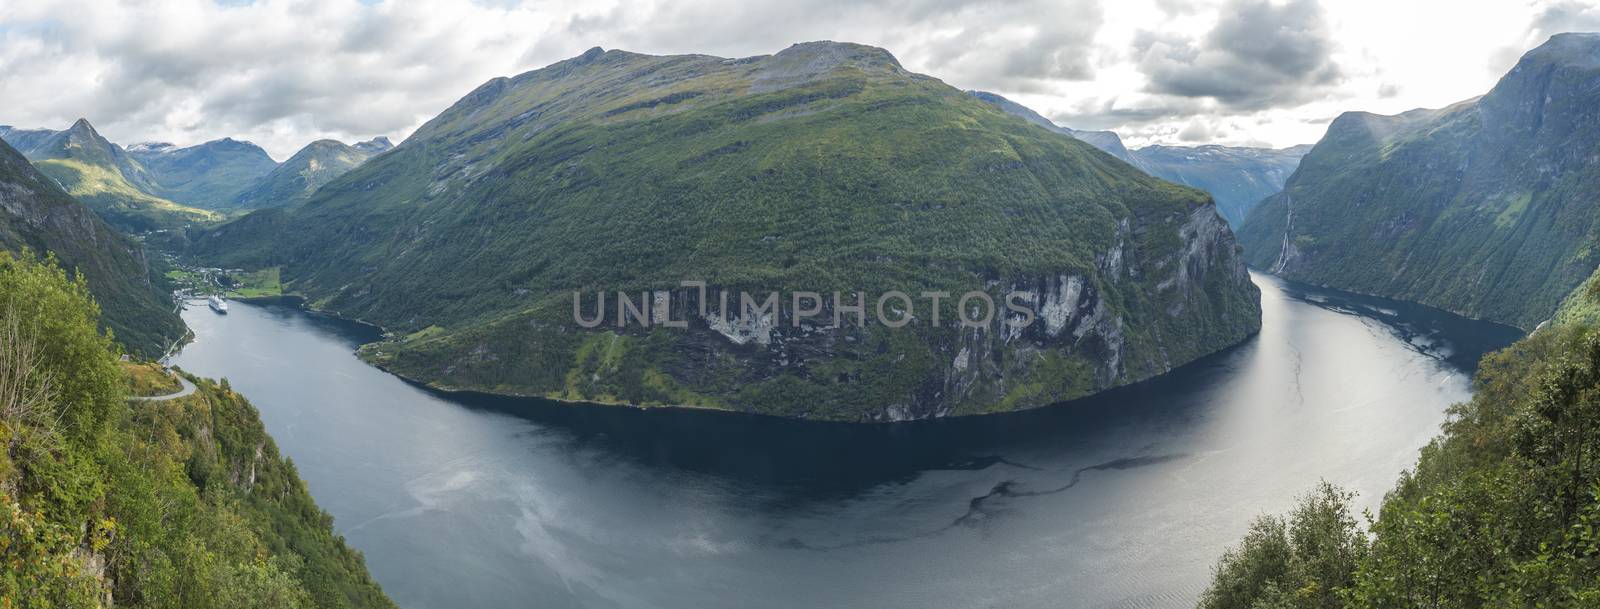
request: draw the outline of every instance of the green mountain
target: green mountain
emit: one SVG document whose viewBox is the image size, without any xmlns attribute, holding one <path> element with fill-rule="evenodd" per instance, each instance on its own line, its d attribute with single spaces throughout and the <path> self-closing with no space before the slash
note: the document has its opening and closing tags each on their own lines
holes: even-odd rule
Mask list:
<svg viewBox="0 0 1600 609">
<path fill-rule="evenodd" d="M 997 94 L 979 91 L 968 91 L 973 96 L 1042 127 L 1080 139 L 1156 177 L 1207 191 L 1213 196 L 1219 211 L 1233 228 L 1238 228 L 1250 210 L 1265 198 L 1278 192 L 1311 146 L 1305 145 L 1275 149 L 1210 145 L 1194 147 L 1153 146 L 1132 150 L 1126 148 L 1118 135 L 1110 131 L 1082 131 L 1060 126 L 1032 110 Z"/>
<path fill-rule="evenodd" d="M 387 138 L 380 137 L 351 146 L 334 140 L 318 140 L 307 145 L 283 163 L 249 184 L 228 203 L 227 208 L 235 210 L 251 210 L 294 205 L 308 198 L 316 189 L 360 165 L 370 158 L 393 147 Z"/>
<path fill-rule="evenodd" d="M 1279 192 L 1304 155 L 1312 148 L 1309 144 L 1278 149 L 1211 145 L 1188 147 L 1155 145 L 1132 151 L 1151 175 L 1204 190 L 1214 197 L 1219 211 L 1236 230 L 1251 210 L 1264 199 Z"/>
<path fill-rule="evenodd" d="M 1323 139 L 1306 155 L 1284 189 L 1252 211 L 1239 232 L 1251 264 L 1292 279 L 1419 302 L 1528 329 L 1548 318 L 1559 302 L 1600 265 L 1600 207 L 1593 204 L 1600 192 L 1600 141 L 1600 34 L 1561 34 L 1526 54 L 1485 96 L 1436 110 L 1416 110 L 1392 117 L 1350 112 L 1334 120 Z"/>
<path fill-rule="evenodd" d="M 255 181 L 273 170 L 278 164 L 261 148 L 251 143 L 226 138 L 182 148 L 166 143 L 146 143 L 129 146 L 127 154 L 139 162 L 151 175 L 151 193 L 181 204 L 206 210 L 222 210 L 230 208 L 234 199 Z"/>
<path fill-rule="evenodd" d="M 394 607 L 367 572 L 363 557 L 331 529 L 332 518 L 315 504 L 291 462 L 280 454 L 252 406 L 228 386 L 189 376 L 180 381 L 154 365 L 120 365 L 107 337 L 95 330 L 96 307 L 82 283 L 70 282 L 58 267 L 0 252 L 0 328 L 7 328 L 0 357 L 0 482 L 0 606 L 27 608 L 60 607 L 216 608 Z M 152 401 L 130 401 L 129 395 L 172 396 Z M 183 396 L 180 384 L 196 386 Z"/>
<path fill-rule="evenodd" d="M 69 197 L 54 181 L 42 174 L 12 147 L 0 141 L 0 248 L 13 252 L 26 248 L 38 254 L 51 253 L 66 267 L 87 280 L 102 310 L 101 323 L 113 330 L 117 338 L 131 350 L 151 358 L 159 355 L 186 330 L 174 311 L 170 297 L 154 282 L 145 251 L 135 242 L 113 231 L 86 207 Z"/>
<path fill-rule="evenodd" d="M 196 236 L 196 255 L 229 266 L 281 266 L 285 289 L 302 294 L 316 307 L 382 324 L 395 338 L 363 349 L 367 358 L 397 373 L 439 386 L 611 403 L 672 404 L 834 420 L 885 420 L 981 413 L 1041 406 L 1154 376 L 1245 339 L 1259 328 L 1259 302 L 1230 231 L 1205 193 L 1154 179 L 1082 142 L 1037 129 L 930 77 L 908 72 L 886 51 L 861 45 L 821 42 L 796 45 L 775 55 L 730 59 L 700 55 L 654 56 L 600 49 L 515 77 L 490 80 L 422 127 L 401 145 L 322 187 L 301 207 L 258 212 Z M 573 319 L 575 290 L 584 292 L 587 311 L 602 291 L 613 314 L 618 289 L 662 319 L 685 323 L 687 328 L 606 325 L 586 330 Z M 888 320 L 909 307 L 917 322 L 895 330 L 874 321 L 831 329 L 834 290 L 847 307 L 858 290 L 867 309 L 895 289 L 917 302 L 888 301 Z M 981 290 L 999 305 L 1013 291 L 1036 320 L 1013 328 L 1004 308 L 985 324 L 981 310 L 967 311 L 976 328 L 955 327 L 957 296 Z M 797 324 L 793 291 L 830 295 L 817 316 Z M 740 291 L 759 301 L 779 290 L 777 317 L 741 306 Z M 936 310 L 922 292 L 950 292 Z M 707 292 L 679 285 L 682 280 L 705 281 Z"/>
<path fill-rule="evenodd" d="M 1061 126 L 1032 110 L 998 94 L 982 91 L 967 91 L 973 97 L 997 107 L 1008 113 L 1055 132 L 1065 134 L 1083 141 L 1152 175 L 1156 175 L 1134 152 L 1126 148 L 1120 137 L 1115 132 L 1079 130 Z"/>
<path fill-rule="evenodd" d="M 26 130 L 0 127 L 0 138 L 10 143 L 40 170 L 61 185 L 70 195 L 86 204 L 109 223 L 127 232 L 138 232 L 174 228 L 194 223 L 220 220 L 220 216 L 215 213 L 178 204 L 150 193 L 158 189 L 156 177 L 126 151 L 102 137 L 85 119 L 79 119 L 66 131 Z"/>
</svg>

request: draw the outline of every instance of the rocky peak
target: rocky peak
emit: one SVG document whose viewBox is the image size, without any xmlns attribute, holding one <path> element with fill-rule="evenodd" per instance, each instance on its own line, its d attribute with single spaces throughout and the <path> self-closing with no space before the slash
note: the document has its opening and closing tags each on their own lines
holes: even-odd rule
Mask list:
<svg viewBox="0 0 1600 609">
<path fill-rule="evenodd" d="M 84 118 L 79 117 L 68 130 L 69 132 L 90 134 L 93 135 L 98 136 L 98 134 L 90 123 Z"/>
<path fill-rule="evenodd" d="M 375 155 L 392 149 L 394 146 L 390 140 L 385 136 L 379 136 L 369 140 L 360 142 L 352 146 L 356 149 L 371 155 Z"/>
</svg>

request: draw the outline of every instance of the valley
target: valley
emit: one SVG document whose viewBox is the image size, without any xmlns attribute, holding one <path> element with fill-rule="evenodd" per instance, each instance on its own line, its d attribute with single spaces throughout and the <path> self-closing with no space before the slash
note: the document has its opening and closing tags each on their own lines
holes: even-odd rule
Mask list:
<svg viewBox="0 0 1600 609">
<path fill-rule="evenodd" d="M 354 348 L 381 336 L 376 329 L 283 306 L 236 303 L 225 317 L 197 305 L 184 313 L 197 338 L 172 363 L 202 376 L 225 377 L 260 408 L 262 419 L 351 544 L 364 551 L 374 576 L 401 607 L 493 608 L 537 598 L 578 606 L 642 603 L 660 607 L 964 606 L 1057 607 L 1065 595 L 1089 606 L 1193 607 L 1217 556 L 1259 510 L 1281 510 L 1318 478 L 1339 479 L 1362 491 L 1365 506 L 1375 503 L 1443 422 L 1447 406 L 1468 397 L 1471 368 L 1479 355 L 1515 340 L 1518 331 L 1416 306 L 1299 286 L 1256 275 L 1263 290 L 1263 330 L 1244 344 L 1160 378 L 1081 401 L 1029 412 L 883 425 L 837 424 L 691 410 L 646 410 L 428 390 L 376 370 L 353 355 Z M 999 547 L 1012 559 L 991 560 Z"/>
<path fill-rule="evenodd" d="M 1416 21 L 1412 4 L 1361 8 L 1316 0 L 922 6 L 701 9 L 635 6 L 556 21 L 518 5 L 111 3 L 71 20 L 51 1 L 0 11 L 0 59 L 8 86 L 0 141 L 0 608 L 568 607 L 1414 609 L 1600 607 L 1600 163 L 1600 33 L 1600 6 L 1544 1 L 1471 10 L 1478 28 L 1420 30 L 1407 54 L 1384 27 Z M 860 43 L 813 39 L 821 15 L 916 24 Z M 181 10 L 196 22 L 229 27 L 166 29 Z M 751 11 L 764 25 L 717 39 Z M 239 38 L 196 49 L 215 30 Z M 82 32 L 127 21 L 103 40 Z M 1507 12 L 1529 22 L 1503 37 Z"/>
</svg>

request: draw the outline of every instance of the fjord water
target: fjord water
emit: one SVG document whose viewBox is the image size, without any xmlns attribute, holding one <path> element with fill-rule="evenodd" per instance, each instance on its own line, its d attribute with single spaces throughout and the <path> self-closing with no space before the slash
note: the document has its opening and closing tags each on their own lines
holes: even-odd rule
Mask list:
<svg viewBox="0 0 1600 609">
<path fill-rule="evenodd" d="M 1373 506 L 1444 420 L 1447 406 L 1468 396 L 1470 368 L 1482 353 L 1518 338 L 1515 330 L 1412 305 L 1298 286 L 1256 274 L 1263 293 L 1263 331 L 1249 342 L 1153 381 L 1086 400 L 1016 415 L 891 425 L 820 424 L 714 413 L 564 405 L 535 400 L 435 393 L 360 363 L 352 349 L 376 335 L 369 327 L 302 312 L 292 306 L 237 304 L 226 317 L 195 307 L 183 315 L 198 336 L 172 362 L 202 376 L 225 377 L 257 406 L 270 432 L 390 596 L 407 608 L 594 607 L 1192 607 L 1222 549 L 1239 539 L 1253 515 L 1284 510 L 1320 478 L 1360 491 L 1362 506 Z"/>
</svg>

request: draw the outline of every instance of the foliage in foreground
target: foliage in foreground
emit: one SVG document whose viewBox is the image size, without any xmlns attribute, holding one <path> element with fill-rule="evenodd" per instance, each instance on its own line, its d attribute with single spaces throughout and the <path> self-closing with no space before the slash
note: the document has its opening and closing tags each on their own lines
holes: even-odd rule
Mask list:
<svg viewBox="0 0 1600 609">
<path fill-rule="evenodd" d="M 1404 475 L 1364 531 L 1350 515 L 1350 495 L 1324 484 L 1286 518 L 1260 517 L 1240 546 L 1224 555 L 1199 606 L 1203 609 L 1354 608 L 1600 608 L 1600 334 L 1586 326 L 1557 325 L 1485 358 L 1476 378 L 1474 399 L 1455 407 L 1442 435 L 1425 448 L 1415 470 Z"/>
<path fill-rule="evenodd" d="M 154 384 L 126 378 L 110 339 L 96 329 L 97 310 L 84 285 L 48 263 L 0 254 L 0 447 L 0 607 L 38 608 L 114 606 L 191 608 L 282 607 L 393 607 L 365 571 L 362 557 L 331 532 L 331 518 L 315 506 L 290 461 L 280 457 L 251 405 L 226 385 L 193 378 L 200 389 L 191 397 L 159 402 L 126 402 L 128 384 Z"/>
</svg>

